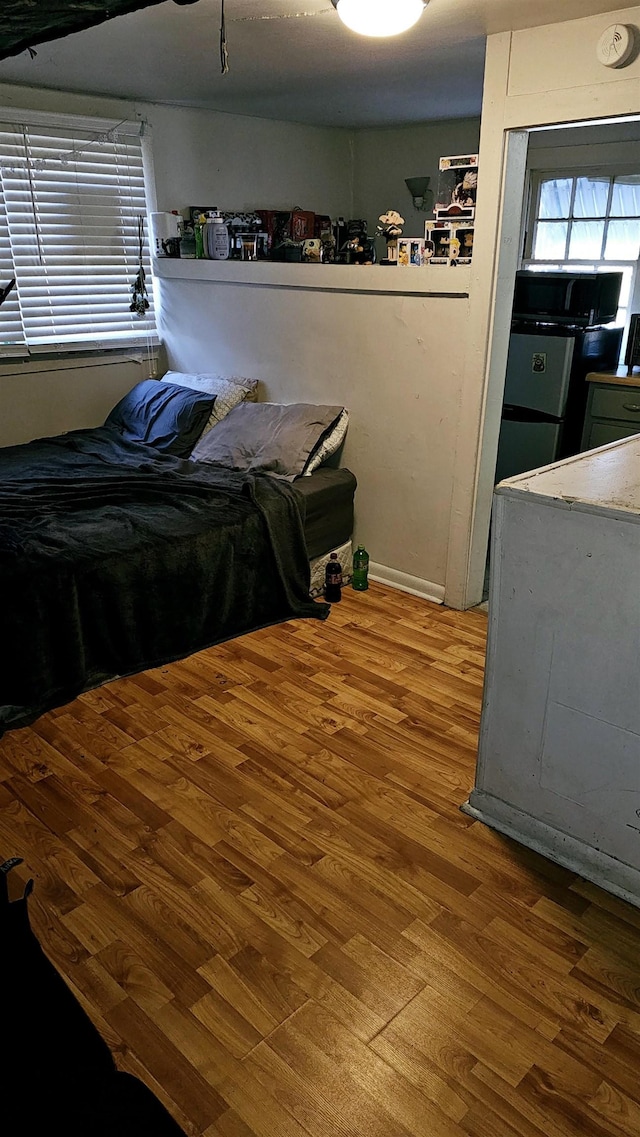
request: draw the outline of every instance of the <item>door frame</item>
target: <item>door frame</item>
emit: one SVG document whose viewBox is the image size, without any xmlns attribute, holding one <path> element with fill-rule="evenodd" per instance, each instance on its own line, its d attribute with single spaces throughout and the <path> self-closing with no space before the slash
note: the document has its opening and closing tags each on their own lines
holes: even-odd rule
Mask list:
<svg viewBox="0 0 640 1137">
<path fill-rule="evenodd" d="M 481 602 L 483 591 L 500 423 L 505 382 L 516 270 L 519 264 L 523 214 L 525 208 L 529 130 L 507 130 L 501 138 L 502 159 L 496 186 L 489 187 L 494 203 L 492 223 L 486 224 L 475 242 L 469 306 L 469 342 L 465 362 L 465 376 L 458 428 L 458 451 L 452 501 L 452 521 L 449 539 L 444 603 L 451 607 L 466 608 Z M 474 447 L 474 470 L 467 470 L 472 484 L 464 484 L 464 449 Z M 479 200 L 479 213 L 485 207 L 487 191 Z"/>
<path fill-rule="evenodd" d="M 594 45 L 611 20 L 609 12 L 586 17 L 487 36 L 480 139 L 478 198 L 467 324 L 463 329 L 465 356 L 459 410 L 455 428 L 455 449 L 444 603 L 455 608 L 468 608 L 481 599 L 503 389 L 514 279 L 519 249 L 519 221 L 523 206 L 526 172 L 519 146 L 525 152 L 531 130 L 594 124 L 640 117 L 640 54 L 630 58 L 623 70 L 612 71 L 594 61 Z M 640 7 L 625 9 L 625 16 L 640 24 Z"/>
</svg>

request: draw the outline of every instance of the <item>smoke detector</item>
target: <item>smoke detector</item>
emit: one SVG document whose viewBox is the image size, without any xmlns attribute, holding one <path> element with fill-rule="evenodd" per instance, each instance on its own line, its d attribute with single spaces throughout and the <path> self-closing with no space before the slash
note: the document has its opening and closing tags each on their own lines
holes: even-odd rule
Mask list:
<svg viewBox="0 0 640 1137">
<path fill-rule="evenodd" d="M 599 40 L 596 49 L 596 59 L 603 65 L 610 68 L 619 68 L 628 62 L 634 47 L 634 30 L 631 26 L 623 24 L 612 24 L 604 31 Z"/>
</svg>

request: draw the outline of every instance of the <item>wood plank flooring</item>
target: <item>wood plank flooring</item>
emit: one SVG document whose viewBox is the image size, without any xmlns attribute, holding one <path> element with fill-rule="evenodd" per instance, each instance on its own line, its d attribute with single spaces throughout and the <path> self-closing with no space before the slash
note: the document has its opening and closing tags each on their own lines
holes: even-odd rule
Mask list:
<svg viewBox="0 0 640 1137">
<path fill-rule="evenodd" d="M 455 613 L 379 585 L 360 595 L 347 589 L 327 622 L 299 621 L 258 632 L 182 661 L 96 690 L 0 741 L 0 855 L 23 855 L 22 880 L 33 874 L 32 923 L 44 946 L 114 1050 L 119 1066 L 145 1079 L 191 1137 L 627 1137 L 640 1133 L 640 912 L 482 826 L 458 811 L 473 782 L 486 624 L 482 613 Z"/>
</svg>

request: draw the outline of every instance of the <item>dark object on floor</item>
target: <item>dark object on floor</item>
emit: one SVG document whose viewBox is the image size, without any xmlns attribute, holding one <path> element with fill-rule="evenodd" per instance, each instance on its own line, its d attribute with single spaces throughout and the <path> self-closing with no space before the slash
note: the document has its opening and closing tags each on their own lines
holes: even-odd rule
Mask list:
<svg viewBox="0 0 640 1137">
<path fill-rule="evenodd" d="M 144 1084 L 129 1074 L 117 1071 L 106 1043 L 42 950 L 30 927 L 27 903 L 33 885 L 30 881 L 22 898 L 8 902 L 8 874 L 21 860 L 15 857 L 0 866 L 0 973 L 2 981 L 2 1029 L 0 1033 L 0 1086 L 3 1118 L 14 1117 L 14 1127 L 5 1130 L 7 1137 L 29 1137 L 45 1133 L 64 1133 L 66 1137 L 185 1137 L 182 1130 Z"/>
<path fill-rule="evenodd" d="M 36 44 L 57 39 L 99 24 L 108 19 L 160 3 L 162 0 L 36 0 L 3 0 L 0 16 L 0 59 L 21 53 Z"/>
</svg>

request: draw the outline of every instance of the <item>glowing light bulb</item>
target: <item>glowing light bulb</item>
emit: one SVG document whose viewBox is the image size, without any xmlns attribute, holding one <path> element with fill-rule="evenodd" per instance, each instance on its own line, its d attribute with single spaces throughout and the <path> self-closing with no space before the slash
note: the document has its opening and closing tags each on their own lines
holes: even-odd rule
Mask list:
<svg viewBox="0 0 640 1137">
<path fill-rule="evenodd" d="M 426 0 L 332 0 L 337 9 L 339 17 L 346 26 L 359 34 L 377 37 L 390 37 L 406 31 L 418 21 L 426 5 Z"/>
</svg>

